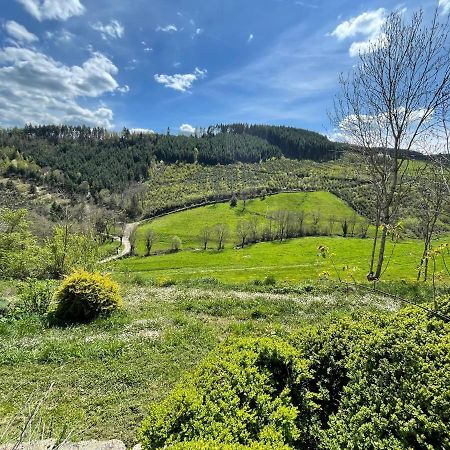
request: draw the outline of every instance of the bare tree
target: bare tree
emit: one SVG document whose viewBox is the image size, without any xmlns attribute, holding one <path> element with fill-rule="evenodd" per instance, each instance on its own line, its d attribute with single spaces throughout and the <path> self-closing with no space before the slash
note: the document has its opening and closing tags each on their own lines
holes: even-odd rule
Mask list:
<svg viewBox="0 0 450 450">
<path fill-rule="evenodd" d="M 277 227 L 276 237 L 279 239 L 281 243 L 286 236 L 288 224 L 289 214 L 286 210 L 277 210 L 274 214 L 274 219 L 276 223 Z"/>
<path fill-rule="evenodd" d="M 251 231 L 251 227 L 249 222 L 244 220 L 242 220 L 237 223 L 236 230 L 236 234 L 239 239 L 240 245 L 243 249 L 247 241 L 248 236 L 249 236 Z"/>
<path fill-rule="evenodd" d="M 306 215 L 304 210 L 299 210 L 296 215 L 298 230 L 298 235 L 301 237 L 303 237 L 305 233 L 304 226 Z"/>
<path fill-rule="evenodd" d="M 129 237 L 130 249 L 130 255 L 132 256 L 136 256 L 137 235 L 135 227 L 131 232 Z"/>
<path fill-rule="evenodd" d="M 376 226 L 373 251 L 368 278 L 379 279 L 383 270 L 387 233 L 411 185 L 408 167 L 409 150 L 426 150 L 434 131 L 441 122 L 440 111 L 450 100 L 450 84 L 449 31 L 448 20 L 441 24 L 437 9 L 428 26 L 425 22 L 423 11 L 419 10 L 408 21 L 400 11 L 393 12 L 387 19 L 377 40 L 371 43 L 366 52 L 360 52 L 359 61 L 351 75 L 340 78 L 341 94 L 336 100 L 334 119 L 346 141 L 354 145 L 355 150 L 361 155 L 363 163 L 372 179 L 373 192 L 377 199 L 380 227 Z M 381 226 L 381 237 L 377 232 Z"/>
<path fill-rule="evenodd" d="M 203 246 L 204 250 L 207 250 L 207 246 L 209 241 L 210 241 L 212 232 L 210 228 L 208 227 L 203 227 L 200 231 L 199 239 L 201 243 Z"/>
<path fill-rule="evenodd" d="M 329 231 L 329 235 L 332 236 L 334 231 L 335 223 L 336 225 L 337 220 L 336 216 L 332 215 L 331 214 L 328 218 Z"/>
<path fill-rule="evenodd" d="M 357 221 L 357 213 L 354 211 L 349 221 L 349 227 L 351 236 L 353 237 L 355 233 L 355 228 Z"/>
<path fill-rule="evenodd" d="M 157 242 L 157 236 L 153 229 L 149 228 L 146 232 L 145 236 L 146 250 L 146 256 L 150 256 L 153 245 Z"/>
<path fill-rule="evenodd" d="M 318 235 L 319 231 L 319 224 L 321 219 L 321 215 L 320 211 L 314 211 L 312 214 L 312 228 L 311 230 L 313 235 Z"/>
<path fill-rule="evenodd" d="M 432 246 L 432 240 L 436 231 L 436 224 L 442 212 L 445 205 L 445 195 L 447 188 L 446 178 L 443 177 L 439 167 L 430 164 L 427 167 L 423 178 L 417 188 L 415 196 L 418 201 L 417 209 L 418 225 L 418 233 L 422 238 L 424 245 L 423 251 L 418 271 L 417 278 L 418 282 L 422 278 L 427 282 L 428 274 L 428 264 L 429 260 L 428 256 Z"/>
<path fill-rule="evenodd" d="M 224 246 L 229 234 L 229 228 L 227 224 L 222 223 L 215 225 L 215 234 L 217 239 L 218 245 L 218 250 L 220 250 L 224 249 Z"/>
<path fill-rule="evenodd" d="M 259 220 L 258 216 L 254 215 L 251 215 L 249 222 L 250 229 L 249 240 L 253 243 L 257 242 L 258 240 L 258 234 Z"/>
</svg>

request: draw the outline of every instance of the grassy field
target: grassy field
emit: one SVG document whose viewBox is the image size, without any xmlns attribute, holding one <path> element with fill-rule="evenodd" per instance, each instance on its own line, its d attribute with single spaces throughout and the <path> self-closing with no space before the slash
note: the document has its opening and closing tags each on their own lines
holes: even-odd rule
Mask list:
<svg viewBox="0 0 450 450">
<path fill-rule="evenodd" d="M 304 280 L 315 280 L 325 272 L 333 278 L 338 278 L 333 266 L 334 262 L 341 276 L 349 278 L 349 272 L 359 281 L 363 281 L 368 271 L 368 261 L 370 256 L 372 241 L 368 239 L 333 237 L 307 237 L 281 242 L 261 243 L 241 249 L 226 249 L 220 252 L 214 250 L 202 251 L 187 251 L 144 258 L 128 258 L 116 263 L 113 271 L 119 275 L 139 275 L 145 278 L 151 278 L 156 281 L 173 280 L 182 280 L 208 277 L 231 283 L 255 280 L 262 280 L 269 275 L 273 275 L 279 282 L 296 282 Z M 417 240 L 400 241 L 394 248 L 392 242 L 388 242 L 386 254 L 388 259 L 394 249 L 392 259 L 383 276 L 385 280 L 401 280 L 414 281 L 417 273 L 416 268 L 420 261 L 422 243 Z M 318 256 L 319 245 L 326 245 L 334 257 L 324 259 Z M 439 260 L 437 267 L 439 273 L 443 268 Z M 341 270 L 346 266 L 350 268 L 351 272 Z"/>
<path fill-rule="evenodd" d="M 287 294 L 226 290 L 211 286 L 162 288 L 124 284 L 122 288 L 124 299 L 124 311 L 108 319 L 99 320 L 91 324 L 64 328 L 47 326 L 45 320 L 31 316 L 0 321 L 0 440 L 11 441 L 23 425 L 25 417 L 53 382 L 54 387 L 33 422 L 34 437 L 44 429 L 43 437 L 70 434 L 71 440 L 121 438 L 130 446 L 135 442 L 135 430 L 145 415 L 150 402 L 162 399 L 187 370 L 191 369 L 213 348 L 227 336 L 240 335 L 283 336 L 304 326 L 334 317 L 365 311 L 393 311 L 400 305 L 384 297 L 341 293 L 323 294 L 319 292 Z M 0 296 L 14 301 L 14 289 L 6 284 L 0 284 Z"/>
<path fill-rule="evenodd" d="M 345 219 L 350 220 L 355 213 L 344 201 L 328 192 L 299 192 L 297 193 L 285 193 L 269 196 L 264 199 L 255 199 L 247 200 L 245 207 L 243 201 L 239 201 L 236 207 L 232 208 L 229 203 L 221 203 L 189 210 L 168 215 L 154 220 L 138 228 L 137 235 L 137 251 L 139 255 L 145 255 L 145 236 L 148 230 L 152 229 L 158 236 L 158 240 L 152 251 L 171 249 L 172 236 L 178 236 L 181 240 L 184 249 L 196 249 L 202 246 L 199 238 L 200 230 L 205 227 L 213 228 L 217 224 L 223 223 L 229 225 L 230 235 L 228 241 L 228 248 L 238 243 L 239 239 L 236 235 L 236 227 L 239 221 L 256 217 L 261 228 L 266 217 L 273 215 L 275 211 L 282 210 L 296 212 L 303 211 L 305 215 L 305 227 L 311 226 L 312 214 L 319 213 L 320 217 L 319 228 L 326 229 L 329 217 L 335 217 L 337 221 L 333 228 L 336 233 L 341 232 L 340 221 Z M 211 248 L 216 245 L 213 238 L 210 244 Z M 357 221 L 365 220 L 361 217 L 356 216 Z"/>
</svg>

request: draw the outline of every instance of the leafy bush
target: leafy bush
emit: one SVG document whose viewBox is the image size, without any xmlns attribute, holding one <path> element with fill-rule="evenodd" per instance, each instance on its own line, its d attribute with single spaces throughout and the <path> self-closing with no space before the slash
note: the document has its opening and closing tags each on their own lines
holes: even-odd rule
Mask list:
<svg viewBox="0 0 450 450">
<path fill-rule="evenodd" d="M 449 316 L 450 316 L 450 295 L 445 295 L 447 296 L 442 296 L 438 298 L 436 304 L 438 312 L 444 315 Z"/>
<path fill-rule="evenodd" d="M 324 448 L 344 448 L 427 449 L 450 448 L 450 398 L 449 394 L 450 378 L 450 328 L 443 321 L 433 318 L 427 319 L 426 314 L 409 309 L 376 329 L 356 347 L 348 362 L 348 382 L 343 391 L 338 410 L 330 419 L 327 432 L 322 443 Z"/>
<path fill-rule="evenodd" d="M 92 320 L 99 316 L 108 316 L 123 305 L 119 292 L 119 286 L 107 276 L 104 276 L 99 273 L 91 273 L 84 271 L 77 271 L 65 278 L 56 293 L 57 306 L 55 314 L 58 319 L 68 322 L 87 322 Z"/>
<path fill-rule="evenodd" d="M 371 315 L 350 319 L 333 320 L 327 325 L 309 329 L 290 339 L 290 344 L 278 339 L 240 339 L 222 344 L 205 360 L 195 372 L 173 390 L 166 400 L 151 407 L 150 414 L 141 427 L 139 435 L 145 449 L 171 448 L 180 449 L 235 449 L 231 444 L 272 446 L 276 448 L 353 449 L 421 449 L 450 448 L 450 324 L 436 316 L 414 307 L 407 307 L 392 315 Z M 445 299 L 441 299 L 441 306 L 445 309 Z"/>
<path fill-rule="evenodd" d="M 276 279 L 274 275 L 268 275 L 264 278 L 263 283 L 264 285 L 268 286 L 272 286 L 276 285 Z"/>
<path fill-rule="evenodd" d="M 278 448 L 299 442 L 308 425 L 311 403 L 306 388 L 311 377 L 306 363 L 292 346 L 280 340 L 264 338 L 265 339 L 241 339 L 224 343 L 201 364 L 193 374 L 180 383 L 162 403 L 153 405 L 147 418 L 143 423 L 139 431 L 140 440 L 146 450 L 162 448 L 171 444 L 205 438 L 227 443 L 250 445 L 261 443 Z"/>
<path fill-rule="evenodd" d="M 19 294 L 20 301 L 16 307 L 16 309 L 28 314 L 44 315 L 48 313 L 53 296 L 54 290 L 54 285 L 48 281 L 41 281 L 34 279 L 29 279 L 20 285 Z"/>
</svg>

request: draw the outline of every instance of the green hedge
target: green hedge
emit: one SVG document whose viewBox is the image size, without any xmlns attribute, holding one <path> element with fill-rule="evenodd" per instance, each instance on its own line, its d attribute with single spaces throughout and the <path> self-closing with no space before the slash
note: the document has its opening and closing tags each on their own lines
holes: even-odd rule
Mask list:
<svg viewBox="0 0 450 450">
<path fill-rule="evenodd" d="M 248 338 L 224 343 L 203 362 L 192 375 L 183 380 L 169 395 L 163 402 L 152 406 L 149 415 L 140 428 L 139 435 L 144 449 L 157 449 L 173 443 L 199 439 L 212 439 L 221 442 L 247 445 L 259 442 L 276 446 L 289 445 L 298 442 L 305 428 L 310 411 L 314 405 L 308 395 L 307 387 L 311 378 L 307 362 L 301 359 L 298 353 L 292 346 L 278 339 L 252 339 Z"/>
<path fill-rule="evenodd" d="M 318 328 L 311 328 L 289 339 L 289 343 L 279 339 L 241 339 L 225 341 L 193 373 L 189 375 L 161 402 L 151 406 L 150 413 L 138 432 L 144 449 L 240 449 L 239 445 L 261 448 L 330 449 L 425 449 L 450 448 L 450 323 L 417 308 L 410 307 L 390 315 L 367 315 L 356 319 L 336 320 Z M 449 302 L 442 298 L 438 304 L 445 313 Z"/>
</svg>

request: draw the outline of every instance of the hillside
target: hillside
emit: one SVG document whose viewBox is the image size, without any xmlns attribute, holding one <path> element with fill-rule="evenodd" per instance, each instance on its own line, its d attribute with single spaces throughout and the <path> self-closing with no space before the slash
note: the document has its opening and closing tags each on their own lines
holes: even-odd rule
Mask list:
<svg viewBox="0 0 450 450">
<path fill-rule="evenodd" d="M 148 231 L 152 230 L 156 234 L 158 239 L 153 248 L 154 251 L 165 250 L 170 250 L 173 236 L 178 236 L 181 240 L 184 250 L 203 248 L 201 233 L 206 227 L 211 230 L 209 249 L 217 246 L 214 234 L 214 227 L 220 224 L 226 225 L 229 230 L 227 241 L 227 246 L 232 247 L 241 243 L 241 238 L 237 233 L 236 229 L 239 223 L 246 223 L 254 226 L 255 239 L 258 239 L 264 228 L 272 227 L 274 231 L 277 226 L 277 216 L 282 212 L 297 214 L 302 213 L 303 235 L 311 234 L 313 225 L 317 228 L 316 232 L 325 234 L 331 225 L 334 233 L 341 233 L 341 222 L 345 220 L 358 224 L 365 220 L 358 215 L 342 200 L 327 192 L 301 192 L 297 193 L 283 193 L 260 198 L 239 201 L 234 208 L 228 203 L 220 203 L 192 209 L 158 218 L 138 228 L 137 233 L 137 251 L 139 255 L 145 255 L 145 237 Z M 290 234 L 291 230 L 286 230 L 286 235 Z M 297 216 L 293 220 L 301 220 Z M 316 219 L 316 225 L 312 222 Z"/>
<path fill-rule="evenodd" d="M 119 192 L 130 185 L 147 179 L 149 166 L 152 161 L 198 163 L 203 165 L 230 164 L 238 162 L 254 163 L 273 158 L 288 157 L 298 159 L 329 160 L 336 157 L 336 145 L 318 134 L 292 128 L 268 127 L 249 128 L 249 132 L 234 131 L 218 132 L 212 127 L 198 136 L 180 136 L 149 134 L 132 134 L 126 128 L 120 134 L 97 128 L 62 126 L 28 126 L 22 129 L 0 129 L 0 148 L 8 148 L 19 151 L 33 166 L 33 170 L 21 171 L 12 166 L 9 170 L 22 175 L 41 179 L 53 186 L 61 187 L 71 192 L 84 192 L 88 190 L 95 196 L 104 189 L 114 192 Z M 267 130 L 266 137 L 260 130 Z"/>
</svg>

